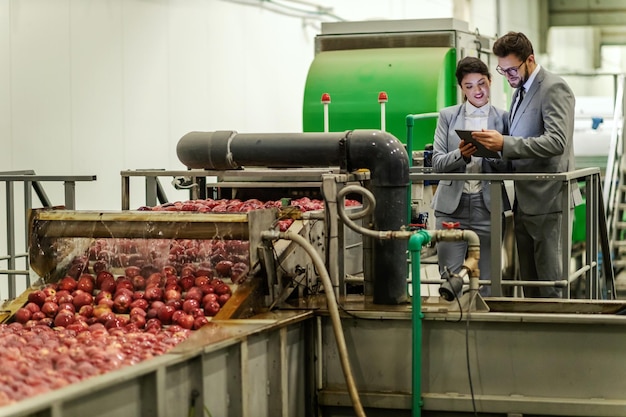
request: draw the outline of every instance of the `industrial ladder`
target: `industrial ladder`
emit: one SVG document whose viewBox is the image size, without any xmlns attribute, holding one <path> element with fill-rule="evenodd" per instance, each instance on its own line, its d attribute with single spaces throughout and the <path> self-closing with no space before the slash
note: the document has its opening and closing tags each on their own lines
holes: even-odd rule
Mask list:
<svg viewBox="0 0 626 417">
<path fill-rule="evenodd" d="M 626 161 L 623 156 L 624 150 L 623 132 L 624 128 L 624 102 L 626 98 L 624 94 L 624 75 L 616 76 L 616 83 L 614 117 L 614 122 L 604 182 L 603 198 L 606 206 L 607 227 L 613 266 L 616 272 L 626 268 Z"/>
</svg>

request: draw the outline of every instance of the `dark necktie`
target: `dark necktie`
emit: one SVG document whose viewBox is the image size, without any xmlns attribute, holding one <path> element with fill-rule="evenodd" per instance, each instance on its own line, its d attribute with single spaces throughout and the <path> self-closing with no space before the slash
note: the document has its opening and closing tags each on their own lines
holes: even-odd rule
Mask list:
<svg viewBox="0 0 626 417">
<path fill-rule="evenodd" d="M 519 97 L 516 104 L 514 109 L 511 114 L 511 119 L 512 121 L 514 117 L 521 104 L 525 94 L 525 89 L 524 87 L 520 87 L 518 90 L 518 95 Z"/>
</svg>

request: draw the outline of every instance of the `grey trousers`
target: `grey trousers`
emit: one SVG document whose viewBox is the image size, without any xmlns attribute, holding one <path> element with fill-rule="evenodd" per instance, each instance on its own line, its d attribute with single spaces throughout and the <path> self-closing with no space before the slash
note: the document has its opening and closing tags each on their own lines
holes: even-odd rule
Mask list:
<svg viewBox="0 0 626 417">
<path fill-rule="evenodd" d="M 484 203 L 482 193 L 468 194 L 464 193 L 456 210 L 450 214 L 435 211 L 436 223 L 436 229 L 441 230 L 443 222 L 460 222 L 460 230 L 472 230 L 478 234 L 480 241 L 480 258 L 479 263 L 480 279 L 491 280 L 490 265 L 491 231 L 490 212 Z M 445 265 L 451 272 L 459 273 L 467 254 L 467 244 L 464 240 L 457 242 L 437 242 L 437 248 L 439 271 L 443 272 Z M 489 286 L 484 286 L 479 293 L 484 296 L 489 296 L 491 292 Z"/>
<path fill-rule="evenodd" d="M 517 209 L 514 214 L 515 234 L 519 261 L 520 279 L 524 281 L 554 281 L 563 279 L 561 234 L 562 222 L 562 212 L 538 215 L 527 215 Z M 525 286 L 524 291 L 524 296 L 533 298 L 542 297 L 562 297 L 562 289 L 554 287 L 533 287 Z"/>
</svg>

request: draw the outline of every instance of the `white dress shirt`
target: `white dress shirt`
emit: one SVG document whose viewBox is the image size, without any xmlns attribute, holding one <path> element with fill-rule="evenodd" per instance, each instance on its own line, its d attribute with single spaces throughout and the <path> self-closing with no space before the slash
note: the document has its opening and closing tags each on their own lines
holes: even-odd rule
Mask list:
<svg viewBox="0 0 626 417">
<path fill-rule="evenodd" d="M 479 130 L 488 128 L 488 120 L 490 109 L 490 104 L 488 103 L 478 109 L 468 101 L 465 102 L 465 122 L 464 126 L 465 130 Z M 482 158 L 472 156 L 470 161 L 466 167 L 466 173 L 478 173 L 482 172 Z M 482 182 L 479 180 L 467 180 L 464 185 L 463 192 L 466 193 L 477 193 L 481 191 L 482 187 Z"/>
</svg>

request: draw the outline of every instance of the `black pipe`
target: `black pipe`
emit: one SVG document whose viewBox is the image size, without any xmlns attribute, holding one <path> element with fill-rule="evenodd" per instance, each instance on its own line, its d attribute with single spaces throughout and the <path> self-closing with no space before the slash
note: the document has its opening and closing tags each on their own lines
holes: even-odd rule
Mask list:
<svg viewBox="0 0 626 417">
<path fill-rule="evenodd" d="M 346 132 L 323 133 L 241 134 L 233 131 L 195 132 L 188 133 L 179 140 L 177 150 L 178 159 L 189 168 L 218 170 L 237 169 L 245 166 L 282 167 L 314 167 L 337 166 L 350 172 L 359 169 L 368 169 L 371 173 L 371 185 L 377 204 L 374 214 L 374 230 L 398 230 L 406 224 L 408 201 L 409 169 L 407 152 L 401 142 L 390 134 L 375 130 L 355 130 Z M 378 304 L 399 304 L 406 301 L 407 275 L 407 240 L 379 240 L 374 242 L 373 283 L 373 303 Z"/>
</svg>

